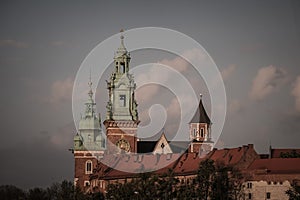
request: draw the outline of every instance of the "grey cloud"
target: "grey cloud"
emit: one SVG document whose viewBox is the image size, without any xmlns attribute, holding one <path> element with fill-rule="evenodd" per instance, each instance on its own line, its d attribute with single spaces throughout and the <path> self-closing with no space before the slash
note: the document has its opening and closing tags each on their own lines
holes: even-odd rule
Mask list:
<svg viewBox="0 0 300 200">
<path fill-rule="evenodd" d="M 8 47 L 23 48 L 28 48 L 29 46 L 30 45 L 24 42 L 22 42 L 15 40 L 10 39 L 6 39 L 4 40 L 0 40 L 0 47 L 6 47 L 4 46 Z"/>
<path fill-rule="evenodd" d="M 299 113 L 300 111 L 300 76 L 298 76 L 295 82 L 291 93 L 295 98 L 295 108 Z"/>
<path fill-rule="evenodd" d="M 281 68 L 279 68 L 271 65 L 269 66 L 260 68 L 257 73 L 256 77 L 253 79 L 251 91 L 250 90 L 249 96 L 254 100 L 261 100 L 268 96 L 277 90 L 281 85 L 286 77 L 286 72 Z"/>
</svg>

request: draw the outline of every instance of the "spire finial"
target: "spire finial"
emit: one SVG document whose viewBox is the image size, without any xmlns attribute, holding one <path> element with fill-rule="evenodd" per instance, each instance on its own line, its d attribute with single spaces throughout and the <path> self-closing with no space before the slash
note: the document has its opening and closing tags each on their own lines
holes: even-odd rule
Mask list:
<svg viewBox="0 0 300 200">
<path fill-rule="evenodd" d="M 91 99 L 92 99 L 93 92 L 92 91 L 92 82 L 91 73 L 91 69 L 90 67 L 89 80 L 88 84 L 90 88 L 89 93 L 88 93 Z"/>
<path fill-rule="evenodd" d="M 122 29 L 120 30 L 121 36 L 120 37 L 123 42 L 124 36 L 123 34 L 124 30 L 125 29 Z"/>
<path fill-rule="evenodd" d="M 201 92 L 200 94 L 200 100 L 202 100 L 202 96 L 203 96 Z"/>
<path fill-rule="evenodd" d="M 91 86 L 92 85 L 92 81 L 91 78 L 92 80 L 91 75 L 91 69 L 90 67 L 89 74 L 89 80 L 88 85 Z"/>
<path fill-rule="evenodd" d="M 125 55 L 125 54 L 129 56 L 129 55 L 125 47 L 124 42 L 124 36 L 123 34 L 124 30 L 122 28 L 120 31 L 120 36 L 121 42 L 119 43 L 121 43 L 115 54 L 115 58 Z"/>
<path fill-rule="evenodd" d="M 125 48 L 124 43 L 124 37 L 123 32 L 124 34 L 124 29 L 122 29 L 120 30 L 121 36 L 120 35 L 121 41 L 121 45 L 124 49 Z"/>
</svg>

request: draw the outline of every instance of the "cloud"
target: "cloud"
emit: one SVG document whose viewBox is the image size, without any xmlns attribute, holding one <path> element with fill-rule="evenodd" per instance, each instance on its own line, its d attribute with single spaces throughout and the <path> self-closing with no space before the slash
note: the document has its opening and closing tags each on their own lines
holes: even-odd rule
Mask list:
<svg viewBox="0 0 300 200">
<path fill-rule="evenodd" d="M 70 78 L 68 78 L 66 79 L 61 81 L 61 80 L 56 81 L 52 84 L 51 89 L 51 94 L 48 100 L 48 102 L 53 103 L 57 103 L 71 100 L 72 94 L 73 85 L 74 81 Z"/>
<path fill-rule="evenodd" d="M 300 76 L 298 76 L 296 80 L 291 93 L 295 98 L 295 106 L 296 110 L 300 112 Z"/>
<path fill-rule="evenodd" d="M 237 66 L 233 64 L 231 65 L 230 65 L 222 70 L 221 73 L 222 77 L 224 81 L 227 80 L 228 80 L 228 79 L 235 71 L 237 67 Z"/>
<path fill-rule="evenodd" d="M 22 48 L 27 48 L 29 45 L 26 43 L 14 40 L 8 39 L 6 40 L 0 40 L 0 47 L 5 47 L 5 46 L 9 47 Z"/>
<path fill-rule="evenodd" d="M 55 147 L 67 149 L 73 146 L 73 138 L 76 132 L 76 131 L 73 121 L 65 126 L 58 128 L 56 132 L 52 133 L 51 132 L 50 140 L 51 144 L 55 146 Z"/>
<path fill-rule="evenodd" d="M 191 49 L 193 50 L 188 50 L 183 53 L 182 54 L 182 55 L 170 60 L 166 59 L 159 61 L 160 64 L 163 64 L 171 67 L 175 69 L 180 72 L 186 71 L 188 68 L 190 64 L 190 63 L 185 60 L 184 58 L 186 58 L 193 61 L 200 62 L 206 59 L 207 57 L 207 55 L 202 51 L 198 49 Z"/>
<path fill-rule="evenodd" d="M 255 78 L 253 79 L 252 88 L 249 94 L 250 98 L 254 100 L 261 100 L 265 98 L 271 94 L 279 88 L 282 84 L 286 78 L 286 72 L 281 68 L 279 68 L 271 65 L 269 66 L 260 68 Z"/>
<path fill-rule="evenodd" d="M 237 113 L 241 111 L 243 107 L 241 102 L 239 100 L 235 99 L 233 100 L 229 103 L 228 110 L 228 111 L 230 114 L 234 114 Z"/>
<path fill-rule="evenodd" d="M 138 86 L 142 86 L 138 83 L 153 82 L 161 83 L 161 84 L 174 82 L 174 84 L 178 83 L 178 80 L 175 80 L 171 71 L 164 70 L 158 71 L 156 66 L 164 65 L 168 66 L 176 70 L 182 74 L 188 71 L 190 66 L 192 65 L 183 58 L 186 58 L 194 62 L 203 62 L 207 60 L 207 56 L 202 50 L 196 49 L 192 49 L 183 52 L 181 56 L 178 56 L 173 59 L 164 59 L 158 62 L 158 65 L 155 64 L 149 68 L 148 67 L 149 72 L 145 73 L 139 73 L 135 79 Z M 156 84 L 148 84 L 150 85 L 143 86 L 137 89 L 139 90 L 136 94 L 137 100 L 140 102 L 146 102 L 151 99 L 158 94 L 160 86 Z"/>
<path fill-rule="evenodd" d="M 57 47 L 65 45 L 65 42 L 63 41 L 54 41 L 50 44 L 53 46 L 57 46 Z"/>
<path fill-rule="evenodd" d="M 138 88 L 136 92 L 136 96 L 137 102 L 146 102 L 152 99 L 153 97 L 158 91 L 160 87 L 161 86 L 153 84 L 149 84 Z"/>
<path fill-rule="evenodd" d="M 260 43 L 252 43 L 250 44 L 245 45 L 241 48 L 241 52 L 242 51 L 246 53 L 252 53 L 262 49 L 265 48 L 265 45 Z"/>
</svg>

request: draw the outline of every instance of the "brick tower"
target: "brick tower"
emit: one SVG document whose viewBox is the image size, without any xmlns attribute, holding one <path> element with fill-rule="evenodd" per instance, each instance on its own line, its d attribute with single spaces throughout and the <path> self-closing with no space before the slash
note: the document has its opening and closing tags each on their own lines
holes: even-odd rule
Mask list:
<svg viewBox="0 0 300 200">
<path fill-rule="evenodd" d="M 110 77 L 110 81 L 107 82 L 107 88 L 109 92 L 109 99 L 107 105 L 107 115 L 104 124 L 106 128 L 107 144 L 107 153 L 137 152 L 137 136 L 136 138 L 137 127 L 139 122 L 138 118 L 137 105 L 135 98 L 134 91 L 136 87 L 134 80 L 133 75 L 129 73 L 130 53 L 126 49 L 124 45 L 124 37 L 121 32 L 121 44 L 115 53 L 114 60 L 114 70 Z"/>
<path fill-rule="evenodd" d="M 83 189 L 90 185 L 90 180 L 89 176 L 93 173 L 93 169 L 96 168 L 97 163 L 97 159 L 102 156 L 103 156 L 105 148 L 105 140 L 102 134 L 101 122 L 100 113 L 98 116 L 95 112 L 95 106 L 96 104 L 93 99 L 92 84 L 91 79 L 89 82 L 90 91 L 88 93 L 88 100 L 85 104 L 85 112 L 79 123 L 78 133 L 74 137 L 74 151 L 75 165 L 74 184 L 78 186 Z"/>
</svg>

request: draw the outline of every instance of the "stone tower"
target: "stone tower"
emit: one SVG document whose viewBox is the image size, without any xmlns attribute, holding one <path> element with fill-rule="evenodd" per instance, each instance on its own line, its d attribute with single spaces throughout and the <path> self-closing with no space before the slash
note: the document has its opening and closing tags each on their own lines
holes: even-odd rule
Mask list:
<svg viewBox="0 0 300 200">
<path fill-rule="evenodd" d="M 124 37 L 121 32 L 121 42 L 120 46 L 115 53 L 114 60 L 114 70 L 111 75 L 110 80 L 111 81 L 107 81 L 107 87 L 109 94 L 109 99 L 107 105 L 107 111 L 106 120 L 103 122 L 106 128 L 107 142 L 107 149 L 108 153 L 134 152 L 135 154 L 137 151 L 137 140 L 136 136 L 137 128 L 139 121 L 138 119 L 137 104 L 135 100 L 135 95 L 134 93 L 136 86 L 133 75 L 129 73 L 130 54 L 127 50 L 124 45 Z"/>
<path fill-rule="evenodd" d="M 202 99 L 202 95 L 200 95 L 200 100 L 198 108 L 189 124 L 189 135 L 191 143 L 189 148 L 189 152 L 196 152 L 200 154 L 205 153 L 211 151 L 213 142 L 211 140 L 211 126 L 212 124 L 210 119 L 206 112 L 206 111 L 203 105 Z"/>
<path fill-rule="evenodd" d="M 74 137 L 74 151 L 75 165 L 74 184 L 78 186 L 83 189 L 89 186 L 90 184 L 89 180 L 89 176 L 93 173 L 93 169 L 96 168 L 97 163 L 97 159 L 102 156 L 103 156 L 105 148 L 105 139 L 102 134 L 102 131 L 100 113 L 98 116 L 95 112 L 95 107 L 96 103 L 95 103 L 93 98 L 92 83 L 90 79 L 89 84 L 90 89 L 88 93 L 88 99 L 85 105 L 85 113 L 81 118 L 79 123 L 78 132 Z"/>
</svg>

